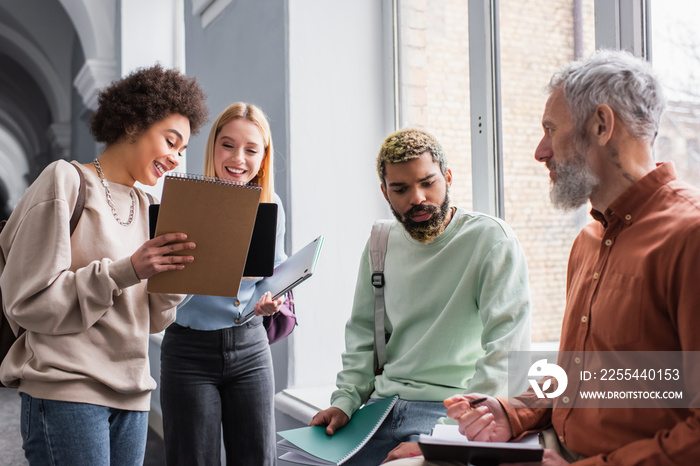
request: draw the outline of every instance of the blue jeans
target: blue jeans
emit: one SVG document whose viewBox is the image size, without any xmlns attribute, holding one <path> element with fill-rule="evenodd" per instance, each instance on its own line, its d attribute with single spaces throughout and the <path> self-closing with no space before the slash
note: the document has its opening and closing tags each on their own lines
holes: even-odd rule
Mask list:
<svg viewBox="0 0 700 466">
<path fill-rule="evenodd" d="M 34 398 L 25 393 L 21 393 L 21 431 L 25 455 L 30 465 L 43 466 L 58 466 L 62 465 L 81 466 L 142 466 L 144 461 L 148 424 L 148 412 L 130 411 L 83 403 L 68 402 Z"/>
<path fill-rule="evenodd" d="M 420 434 L 429 434 L 440 418 L 446 416 L 446 409 L 442 402 L 407 401 L 399 399 L 396 403 L 387 417 L 375 434 L 364 447 L 344 464 L 350 466 L 376 466 L 386 459 L 389 452 L 403 442 L 417 442 Z"/>
<path fill-rule="evenodd" d="M 274 418 L 274 384 L 271 353 L 261 317 L 256 317 L 243 326 L 211 331 L 199 331 L 172 324 L 166 331 L 161 350 L 161 391 L 166 459 L 167 465 L 207 466 L 220 464 L 222 426 L 227 465 L 259 466 L 276 464 L 276 438 Z"/>
</svg>

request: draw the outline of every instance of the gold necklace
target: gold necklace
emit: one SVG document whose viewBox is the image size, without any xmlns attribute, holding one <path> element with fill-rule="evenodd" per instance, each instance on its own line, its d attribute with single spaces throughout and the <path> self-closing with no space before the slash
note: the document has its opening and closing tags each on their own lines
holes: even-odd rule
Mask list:
<svg viewBox="0 0 700 466">
<path fill-rule="evenodd" d="M 98 175 L 105 190 L 107 202 L 110 207 L 115 220 L 122 226 L 127 226 L 132 223 L 134 216 L 136 198 L 133 189 L 130 191 L 131 203 L 129 217 L 126 222 L 121 221 L 116 210 L 116 206 L 111 194 L 108 184 L 103 173 L 98 159 L 94 159 L 93 161 Z"/>
</svg>

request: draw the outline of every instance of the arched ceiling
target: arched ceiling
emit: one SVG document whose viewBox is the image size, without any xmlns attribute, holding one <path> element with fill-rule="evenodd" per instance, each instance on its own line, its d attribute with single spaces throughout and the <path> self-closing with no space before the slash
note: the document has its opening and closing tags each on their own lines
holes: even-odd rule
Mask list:
<svg viewBox="0 0 700 466">
<path fill-rule="evenodd" d="M 15 180 L 32 181 L 34 176 L 49 162 L 68 153 L 71 143 L 71 126 L 77 120 L 76 113 L 82 111 L 85 100 L 82 92 L 95 94 L 91 86 L 99 86 L 114 78 L 115 46 L 116 0 L 0 0 L 0 130 L 15 141 L 20 150 L 0 147 L 0 159 L 24 157 L 16 163 L 4 163 L 0 177 L 8 190 L 21 189 Z M 85 69 L 82 88 L 78 91 L 84 103 L 76 109 L 76 76 Z M 18 193 L 10 192 L 9 197 L 16 200 Z M 100 76 L 95 78 L 95 68 Z"/>
</svg>

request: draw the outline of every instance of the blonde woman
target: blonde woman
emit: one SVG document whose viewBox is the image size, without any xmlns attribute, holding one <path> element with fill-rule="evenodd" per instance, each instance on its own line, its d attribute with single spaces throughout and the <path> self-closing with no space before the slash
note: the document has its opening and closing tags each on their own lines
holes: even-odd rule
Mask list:
<svg viewBox="0 0 700 466">
<path fill-rule="evenodd" d="M 189 296 L 178 308 L 176 321 L 166 331 L 161 352 L 161 401 L 163 415 L 166 461 L 168 465 L 209 465 L 220 464 L 222 430 L 228 465 L 273 465 L 276 461 L 276 445 L 273 402 L 274 386 L 271 355 L 262 316 L 271 315 L 278 311 L 285 301 L 284 297 L 273 300 L 268 292 L 255 304 L 255 316 L 247 322 L 236 324 L 255 291 L 257 280 L 242 280 L 238 296 L 234 298 L 211 296 Z M 285 217 L 280 200 L 273 192 L 273 147 L 268 119 L 260 108 L 246 103 L 234 103 L 221 113 L 211 129 L 206 148 L 204 174 L 243 183 L 255 183 L 262 187 L 261 202 L 277 202 L 278 208 L 275 267 L 287 258 L 284 249 Z"/>
</svg>

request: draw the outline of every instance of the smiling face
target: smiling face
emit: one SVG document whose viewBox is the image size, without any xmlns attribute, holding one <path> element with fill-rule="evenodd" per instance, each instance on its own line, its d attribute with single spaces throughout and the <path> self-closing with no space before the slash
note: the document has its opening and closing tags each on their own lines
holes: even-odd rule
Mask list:
<svg viewBox="0 0 700 466">
<path fill-rule="evenodd" d="M 575 209 L 586 203 L 595 189 L 600 183 L 598 178 L 587 162 L 588 145 L 584 137 L 578 135 L 565 99 L 563 89 L 560 87 L 551 94 L 546 103 L 542 121 L 544 135 L 535 152 L 535 157 L 537 161 L 545 163 L 550 172 L 550 199 L 554 206 L 563 210 L 570 210 Z"/>
<path fill-rule="evenodd" d="M 180 114 L 173 114 L 154 124 L 137 136 L 130 144 L 129 150 L 137 162 L 130 165 L 130 175 L 132 179 L 146 185 L 153 186 L 167 172 L 175 168 L 179 165 L 182 152 L 186 149 L 190 136 L 190 124 L 188 118 Z"/>
<path fill-rule="evenodd" d="M 423 242 L 428 242 L 440 235 L 448 223 L 449 201 L 448 190 L 451 183 L 451 171 L 447 168 L 446 175 L 442 175 L 439 163 L 434 161 L 430 152 L 426 151 L 419 157 L 402 163 L 386 163 L 384 183 L 381 187 L 383 193 L 397 219 L 414 239 Z"/>
<path fill-rule="evenodd" d="M 262 133 L 255 124 L 244 118 L 235 118 L 222 126 L 215 140 L 214 153 L 214 166 L 216 176 L 242 183 L 248 183 L 255 177 L 259 170 L 263 160 L 265 147 Z"/>
</svg>

